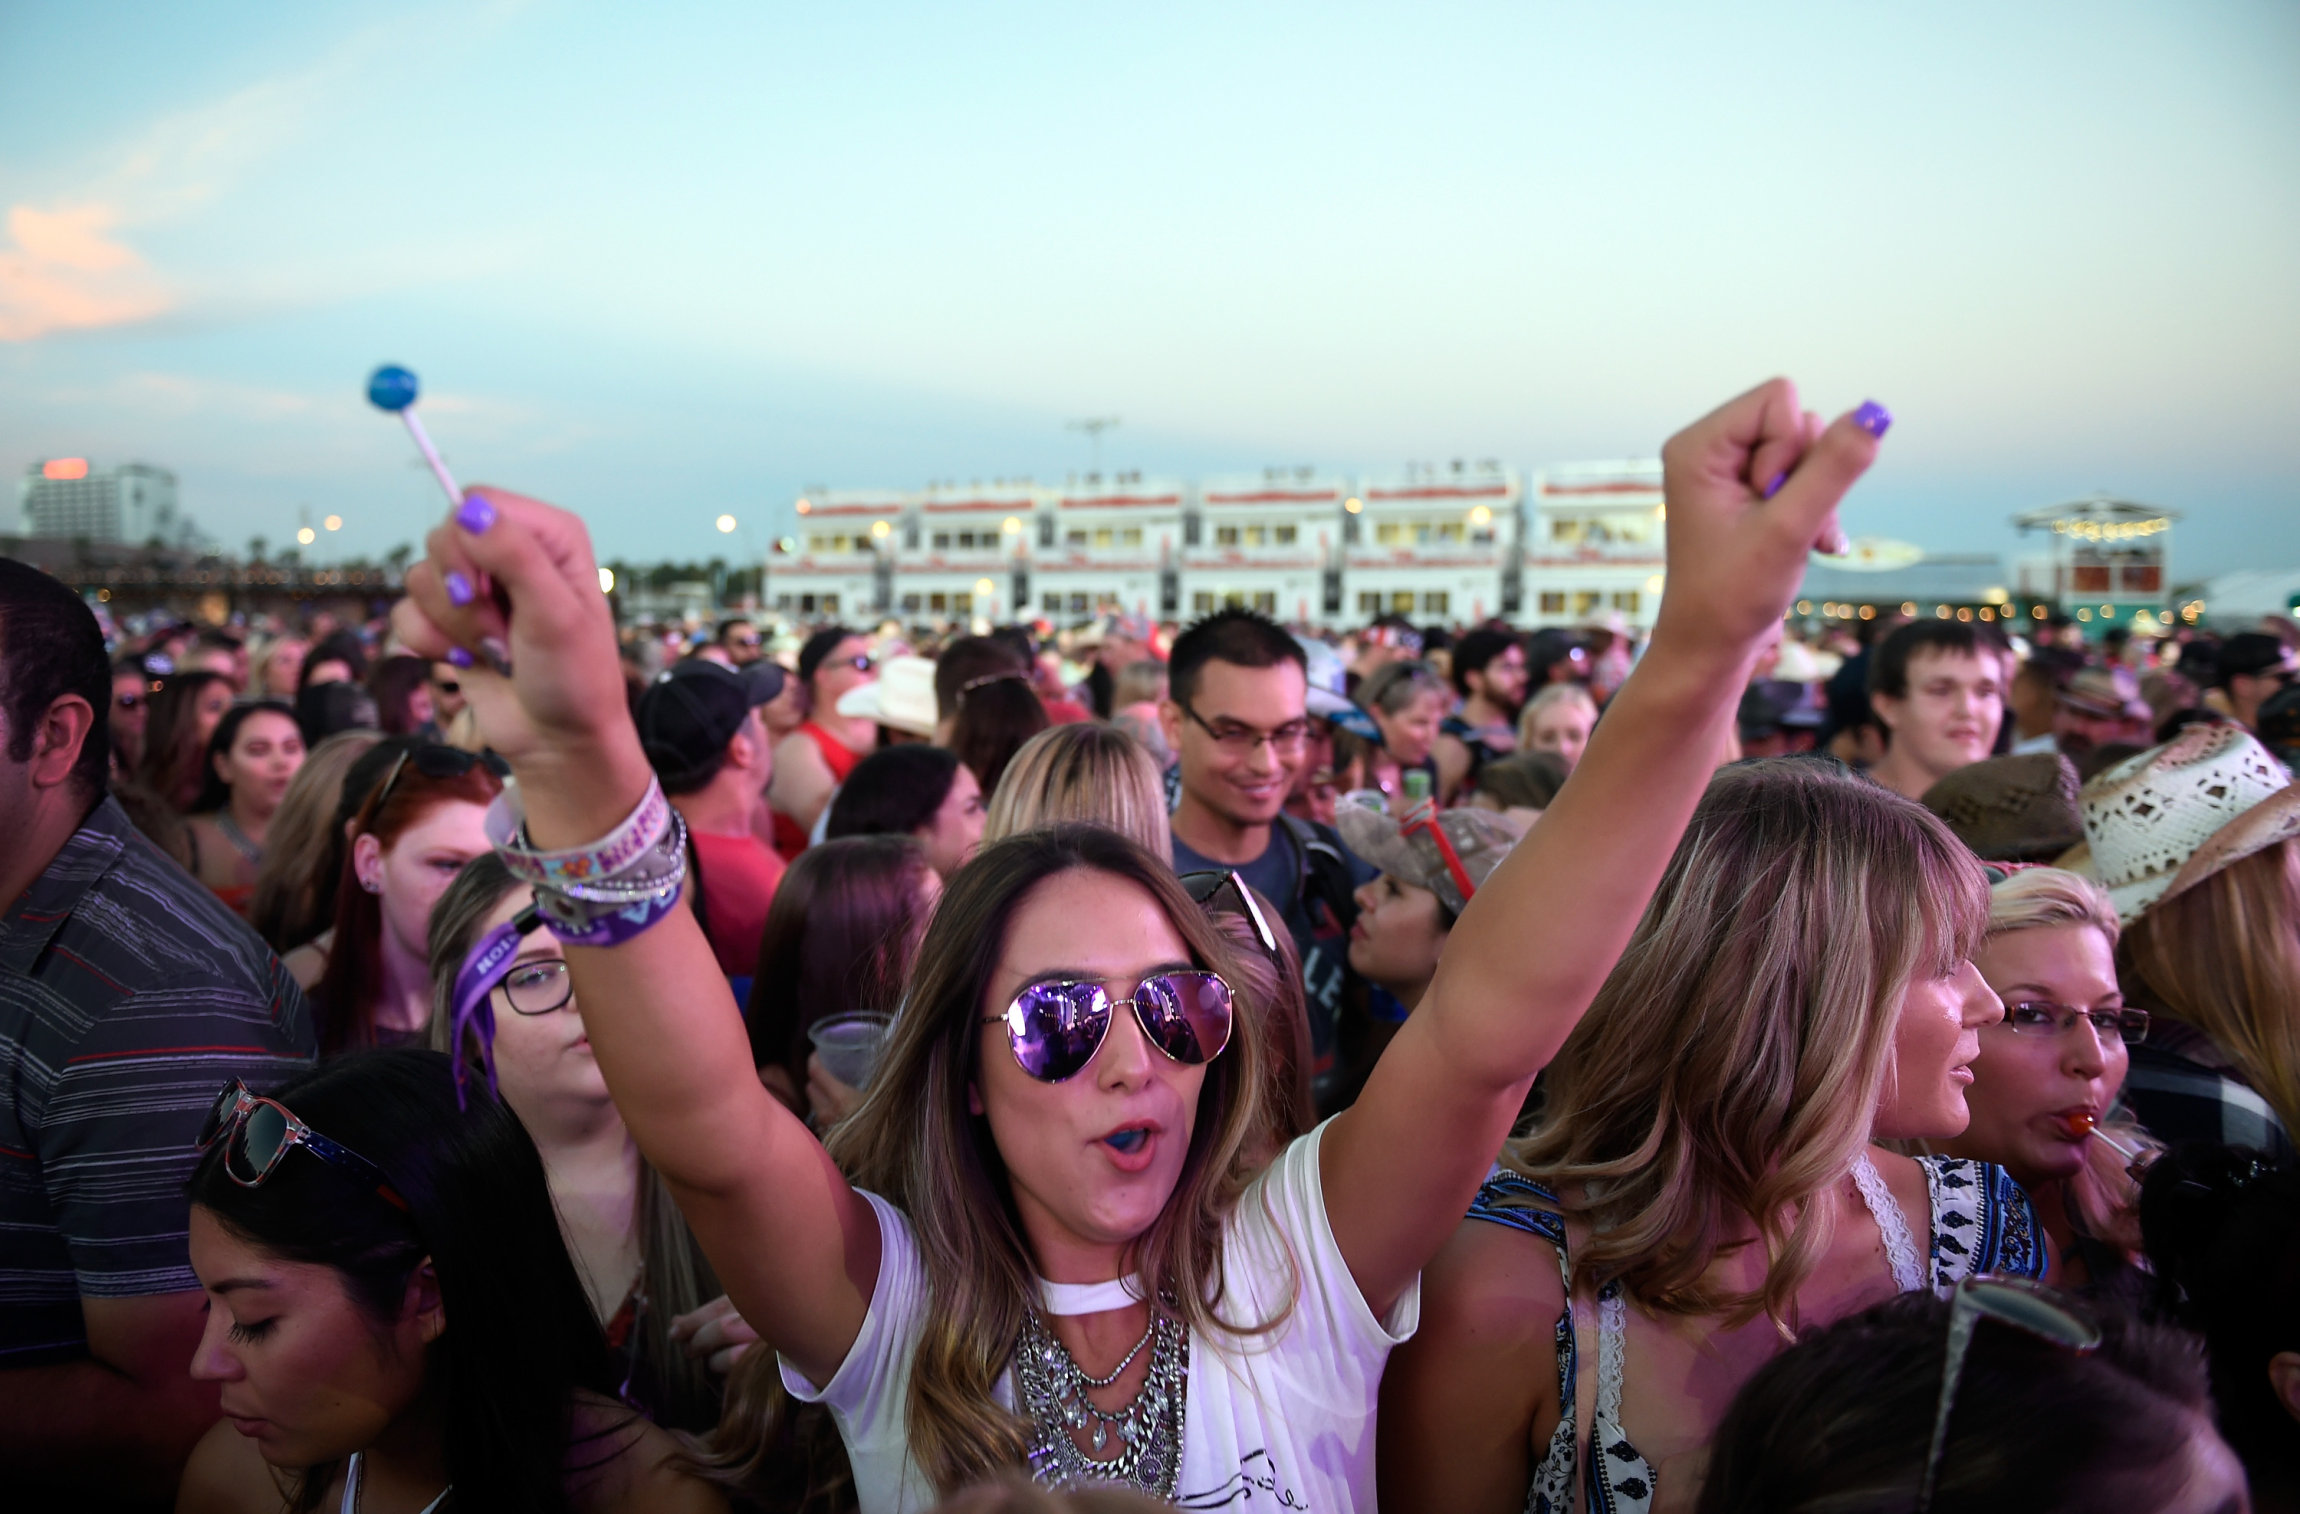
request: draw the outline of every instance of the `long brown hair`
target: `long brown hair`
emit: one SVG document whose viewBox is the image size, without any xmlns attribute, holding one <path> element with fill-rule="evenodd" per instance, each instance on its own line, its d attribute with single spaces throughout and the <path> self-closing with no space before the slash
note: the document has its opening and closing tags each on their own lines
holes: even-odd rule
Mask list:
<svg viewBox="0 0 2300 1514">
<path fill-rule="evenodd" d="M 2128 997 L 2203 1033 L 2234 1062 L 2252 1088 L 2273 1108 L 2288 1130 L 2300 1132 L 2300 839 L 2289 839 L 2240 860 L 2147 910 L 2126 927 L 2119 956 Z"/>
<path fill-rule="evenodd" d="M 1131 882 L 1155 899 L 1197 963 L 1227 975 L 1236 966 L 1228 938 L 1182 891 L 1170 867 L 1141 847 L 1099 826 L 1070 825 L 995 842 L 952 876 L 923 941 L 878 1071 L 857 1112 L 832 1130 L 825 1145 L 852 1182 L 893 1202 L 911 1219 L 930 1295 L 909 1381 L 906 1423 L 910 1456 L 943 1496 L 1025 1461 L 1028 1421 L 995 1403 L 993 1392 L 1010 1363 L 1030 1300 L 1035 1269 L 988 1121 L 969 1110 L 986 999 L 1014 914 L 1043 882 L 1073 870 L 1094 870 Z M 1251 1175 L 1244 1150 L 1268 1129 L 1262 1037 L 1241 1032 L 1206 1070 L 1189 1149 L 1177 1185 L 1156 1221 L 1133 1244 L 1128 1266 L 1196 1332 L 1241 1334 L 1274 1327 L 1277 1321 L 1228 1321 L 1215 1315 L 1224 1288 L 1220 1248 L 1224 1224 Z"/>
<path fill-rule="evenodd" d="M 1795 760 L 1742 764 L 1713 779 L 1619 963 L 1548 1071 L 1548 1100 L 1537 1128 L 1505 1151 L 1508 1165 L 1553 1187 L 1590 1230 L 1574 1251 L 1575 1275 L 1598 1287 L 1617 1279 L 1642 1306 L 1667 1314 L 1769 1315 L 1786 1330 L 1794 1323 L 1795 1295 L 1827 1244 L 1831 1209 L 1810 1200 L 1840 1181 L 1870 1139 L 1874 1113 L 1890 1081 L 1893 1034 L 1906 988 L 1920 976 L 1945 976 L 1970 957 L 1987 927 L 1986 882 L 1978 863 L 1930 812 L 1871 783 Z M 1707 1276 L 1712 1261 L 1752 1222 L 1769 1263 L 1761 1289 L 1728 1294 Z"/>
<path fill-rule="evenodd" d="M 352 730 L 331 735 L 312 748 L 291 783 L 267 831 L 264 861 L 258 866 L 250 922 L 275 951 L 284 953 L 316 936 L 332 917 L 333 896 L 325 886 L 336 879 L 346 841 L 336 817 L 342 794 L 355 763 L 382 739 L 374 730 Z"/>
<path fill-rule="evenodd" d="M 333 933 L 324 972 L 309 996 L 318 1015 L 322 1056 L 375 1043 L 375 993 L 383 981 L 381 899 L 360 886 L 353 843 L 360 835 L 373 835 L 386 850 L 438 806 L 455 801 L 486 805 L 502 790 L 502 782 L 482 763 L 454 777 L 432 777 L 411 761 L 403 761 L 360 805 L 346 838 L 337 885 Z"/>
<path fill-rule="evenodd" d="M 209 686 L 231 682 L 216 671 L 194 668 L 164 676 L 149 702 L 138 781 L 178 814 L 190 814 L 209 771 L 207 743 L 198 732 L 197 711 L 201 696 Z"/>
<path fill-rule="evenodd" d="M 674 1428 L 703 1429 L 716 1420 L 719 1396 L 707 1370 L 668 1336 L 671 1319 L 701 1307 L 722 1290 L 657 1169 L 641 1157 L 635 1220 L 641 1251 L 645 1311 L 638 1324 L 637 1359 L 647 1381 L 647 1412 L 658 1422 Z M 426 953 L 434 990 L 428 1044 L 436 1051 L 452 1051 L 455 986 L 461 968 L 482 935 L 488 918 L 518 884 L 497 854 L 488 851 L 465 864 L 432 911 Z M 481 1067 L 480 1049 L 475 1039 L 463 1048 L 467 1070 Z"/>
</svg>

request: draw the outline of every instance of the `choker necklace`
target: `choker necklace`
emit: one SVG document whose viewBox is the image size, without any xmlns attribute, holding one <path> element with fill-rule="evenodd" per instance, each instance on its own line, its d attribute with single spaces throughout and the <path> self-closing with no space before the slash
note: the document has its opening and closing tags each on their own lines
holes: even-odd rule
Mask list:
<svg viewBox="0 0 2300 1514">
<path fill-rule="evenodd" d="M 1028 1456 L 1034 1481 L 1054 1488 L 1128 1485 L 1164 1501 L 1172 1497 L 1179 1470 L 1185 1414 L 1188 1365 L 1188 1333 L 1168 1312 L 1154 1308 L 1149 1328 L 1116 1369 L 1099 1379 L 1086 1374 L 1036 1311 L 1026 1314 L 1015 1360 L 1019 1404 L 1033 1425 Z M 1147 1347 L 1151 1361 L 1142 1387 L 1133 1400 L 1115 1413 L 1105 1411 L 1090 1400 L 1088 1390 L 1113 1384 Z M 1091 1426 L 1092 1455 L 1081 1449 L 1073 1433 Z M 1120 1444 L 1117 1456 L 1101 1458 L 1114 1433 Z"/>
<path fill-rule="evenodd" d="M 261 846 L 249 839 L 233 818 L 228 806 L 217 811 L 216 822 L 217 828 L 227 842 L 250 863 L 260 865 L 263 855 Z"/>
<path fill-rule="evenodd" d="M 1035 1279 L 1040 1312 L 1049 1316 L 1080 1316 L 1123 1309 L 1144 1301 L 1146 1297 L 1139 1274 L 1124 1278 L 1089 1284 L 1054 1283 L 1042 1278 Z"/>
</svg>

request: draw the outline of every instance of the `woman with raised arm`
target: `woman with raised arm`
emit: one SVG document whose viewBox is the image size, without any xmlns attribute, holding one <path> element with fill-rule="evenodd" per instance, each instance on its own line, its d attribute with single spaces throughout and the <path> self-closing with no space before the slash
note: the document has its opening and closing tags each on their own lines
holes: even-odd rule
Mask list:
<svg viewBox="0 0 2300 1514">
<path fill-rule="evenodd" d="M 1264 1119 L 1257 1038 L 1230 1035 L 1229 947 L 1158 859 L 1104 830 L 1076 827 L 999 843 L 954 876 L 919 952 L 903 1012 L 863 1107 L 834 1134 L 845 1169 L 752 1074 L 740 1020 L 693 917 L 677 906 L 681 851 L 620 699 L 612 623 L 585 532 L 574 517 L 518 495 L 477 491 L 431 537 L 397 627 L 418 653 L 488 666 L 467 681 L 488 741 L 514 765 L 525 816 L 504 845 L 565 939 L 600 1064 L 631 1131 L 667 1179 L 744 1316 L 779 1353 L 792 1392 L 830 1405 L 847 1441 L 864 1510 L 920 1509 L 997 1469 L 1027 1467 L 1044 1482 L 1117 1481 L 1202 1507 L 1264 1493 L 1283 1508 L 1372 1509 L 1374 1396 L 1388 1351 L 1415 1328 L 1420 1268 L 1455 1229 L 1536 1074 L 1575 1027 L 1640 915 L 1700 794 L 1755 655 L 1784 613 L 1814 543 L 1839 543 L 1834 506 L 1873 458 L 1884 412 L 1869 406 L 1823 430 L 1775 380 L 1693 424 L 1665 448 L 1671 584 L 1648 654 L 1592 743 L 1598 754 L 1464 911 L 1437 976 L 1354 1105 L 1252 1172 L 1239 1152 Z"/>
</svg>

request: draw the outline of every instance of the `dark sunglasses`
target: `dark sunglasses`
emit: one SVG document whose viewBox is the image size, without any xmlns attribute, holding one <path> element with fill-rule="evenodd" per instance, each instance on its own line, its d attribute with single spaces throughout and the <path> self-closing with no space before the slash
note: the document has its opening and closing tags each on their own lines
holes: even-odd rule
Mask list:
<svg viewBox="0 0 2300 1514">
<path fill-rule="evenodd" d="M 410 1207 L 375 1164 L 314 1131 L 278 1101 L 253 1094 L 242 1081 L 236 1079 L 223 1090 L 203 1122 L 196 1144 L 204 1152 L 227 1141 L 223 1165 L 228 1176 L 244 1187 L 259 1187 L 273 1174 L 288 1151 L 299 1146 L 372 1189 L 383 1199 L 405 1212 Z"/>
<path fill-rule="evenodd" d="M 1209 910 L 1216 908 L 1212 901 L 1225 888 L 1231 889 L 1237 901 L 1237 911 L 1248 920 L 1263 951 L 1275 961 L 1281 960 L 1277 940 L 1252 891 L 1237 871 L 1231 869 L 1198 871 L 1180 874 L 1179 881 L 1193 902 Z"/>
<path fill-rule="evenodd" d="M 452 679 L 441 680 L 435 679 L 433 683 L 434 690 L 449 695 L 459 694 L 461 690 L 460 681 Z"/>
<path fill-rule="evenodd" d="M 1077 1075 L 1091 1063 L 1105 1041 L 1118 1004 L 1129 1004 L 1145 1037 L 1171 1060 L 1188 1065 L 1208 1064 L 1226 1048 L 1234 1025 L 1234 999 L 1229 985 L 1214 972 L 1179 970 L 1152 974 L 1141 981 L 1132 999 L 1114 1001 L 1101 983 L 1069 980 L 1029 984 L 1016 996 L 1003 1015 L 984 1017 L 983 1024 L 1004 1023 L 1014 1058 L 1026 1073 L 1040 1082 L 1059 1083 Z"/>
<path fill-rule="evenodd" d="M 876 664 L 871 655 L 863 654 L 842 660 L 858 672 L 871 672 Z"/>
<path fill-rule="evenodd" d="M 449 780 L 467 775 L 475 766 L 484 765 L 499 779 L 509 778 L 510 770 L 506 761 L 493 751 L 474 752 L 437 743 L 418 743 L 402 751 L 378 791 L 370 813 L 380 814 L 404 770 L 411 765 L 424 776 L 440 780 Z"/>
<path fill-rule="evenodd" d="M 1957 1390 L 1975 1330 L 1984 1317 L 2012 1326 L 2050 1343 L 2078 1353 L 2094 1351 L 2103 1339 L 2099 1325 L 2073 1301 L 2044 1286 L 2008 1277 L 1982 1276 L 1961 1279 L 1952 1297 L 1941 1387 L 1927 1460 L 1916 1504 L 1916 1514 L 1927 1514 L 1931 1508 Z"/>
</svg>

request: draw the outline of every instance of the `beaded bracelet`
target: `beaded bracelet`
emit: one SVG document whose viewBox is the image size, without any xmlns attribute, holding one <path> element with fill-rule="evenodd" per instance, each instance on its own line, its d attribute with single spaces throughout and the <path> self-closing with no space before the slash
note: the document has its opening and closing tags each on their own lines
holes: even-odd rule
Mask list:
<svg viewBox="0 0 2300 1514">
<path fill-rule="evenodd" d="M 599 882 L 630 871 L 635 863 L 658 846 L 676 818 L 658 780 L 651 777 L 648 789 L 630 815 L 599 842 L 583 847 L 550 851 L 535 850 L 526 839 L 523 809 L 514 789 L 508 787 L 490 806 L 486 819 L 487 835 L 513 876 L 538 887 L 560 889 Z"/>
</svg>

